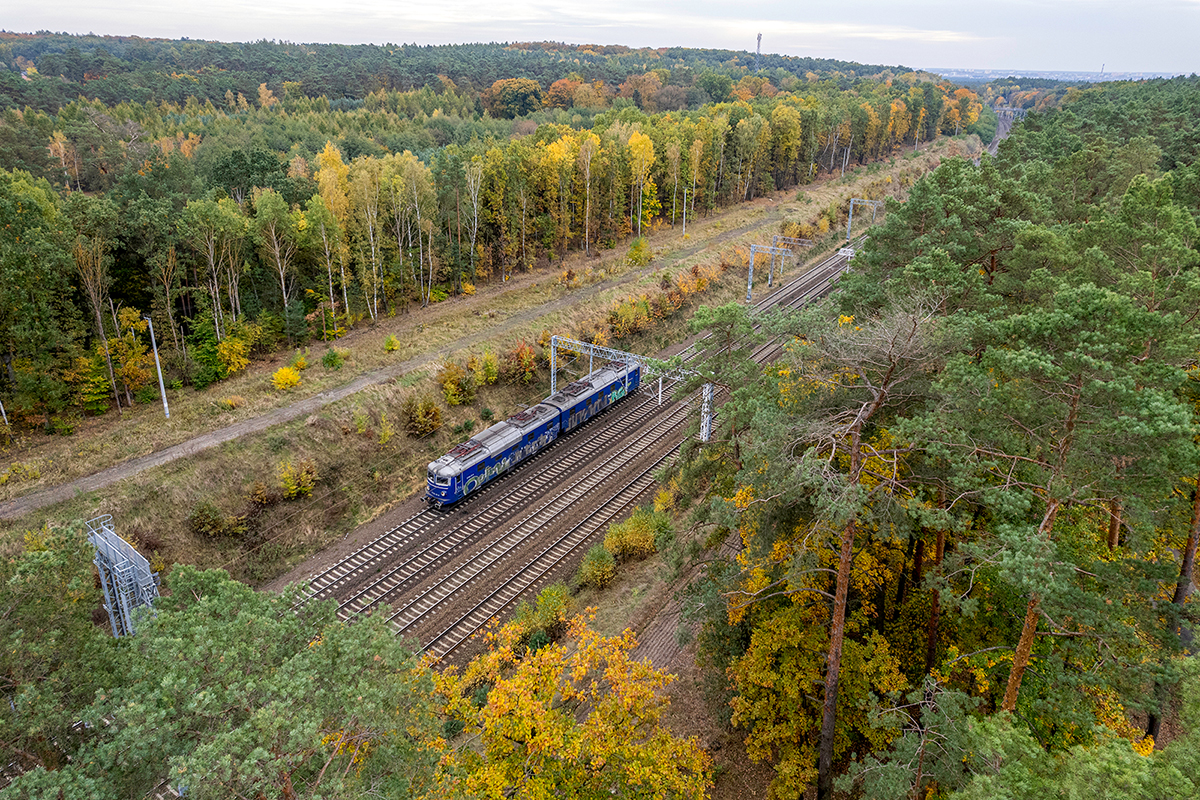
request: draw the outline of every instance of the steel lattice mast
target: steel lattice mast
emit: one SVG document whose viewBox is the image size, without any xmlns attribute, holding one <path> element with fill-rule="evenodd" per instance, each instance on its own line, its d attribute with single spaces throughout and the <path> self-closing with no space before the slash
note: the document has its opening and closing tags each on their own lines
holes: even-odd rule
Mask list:
<svg viewBox="0 0 1200 800">
<path fill-rule="evenodd" d="M 104 606 L 108 612 L 114 637 L 135 634 L 133 609 L 140 606 L 151 606 L 158 593 L 158 575 L 151 570 L 149 563 L 133 546 L 115 533 L 110 514 L 87 521 L 89 542 L 97 549 L 94 562 L 99 572 L 104 596 Z"/>
</svg>

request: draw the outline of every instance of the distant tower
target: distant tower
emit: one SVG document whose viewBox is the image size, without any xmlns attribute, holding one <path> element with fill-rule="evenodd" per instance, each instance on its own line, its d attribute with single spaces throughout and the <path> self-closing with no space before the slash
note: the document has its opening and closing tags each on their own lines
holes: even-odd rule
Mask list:
<svg viewBox="0 0 1200 800">
<path fill-rule="evenodd" d="M 758 32 L 757 39 L 757 44 L 755 64 L 755 72 L 757 73 L 759 70 L 759 61 L 761 50 L 761 44 L 762 34 Z"/>
</svg>

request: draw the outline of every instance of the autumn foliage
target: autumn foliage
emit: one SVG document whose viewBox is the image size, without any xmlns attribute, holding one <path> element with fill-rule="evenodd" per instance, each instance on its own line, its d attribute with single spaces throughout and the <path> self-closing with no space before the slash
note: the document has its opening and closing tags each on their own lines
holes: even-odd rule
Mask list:
<svg viewBox="0 0 1200 800">
<path fill-rule="evenodd" d="M 509 625 L 492 634 L 488 652 L 472 661 L 461 675 L 449 669 L 439 678 L 439 694 L 445 699 L 447 712 L 464 725 L 464 739 L 479 737 L 481 750 L 463 746 L 446 754 L 457 768 L 447 790 L 451 794 L 490 798 L 515 796 L 536 798 L 622 796 L 704 798 L 711 781 L 711 760 L 695 740 L 672 736 L 660 723 L 667 702 L 661 691 L 673 678 L 629 654 L 636 642 L 630 630 L 617 637 L 604 637 L 589 628 L 590 616 L 578 616 L 569 623 L 566 640 L 532 651 L 519 649 L 519 626 Z M 472 702 L 475 686 L 490 686 L 481 709 Z"/>
</svg>

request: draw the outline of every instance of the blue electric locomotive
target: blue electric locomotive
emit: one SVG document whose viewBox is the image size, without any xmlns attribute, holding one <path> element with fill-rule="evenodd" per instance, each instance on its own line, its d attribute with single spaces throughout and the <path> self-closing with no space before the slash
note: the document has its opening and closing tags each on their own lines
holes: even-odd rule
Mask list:
<svg viewBox="0 0 1200 800">
<path fill-rule="evenodd" d="M 428 466 L 426 500 L 440 506 L 452 504 L 545 447 L 561 435 L 574 429 L 636 389 L 640 381 L 640 365 L 613 362 L 566 386 L 544 401 L 490 427 L 455 447 Z"/>
</svg>

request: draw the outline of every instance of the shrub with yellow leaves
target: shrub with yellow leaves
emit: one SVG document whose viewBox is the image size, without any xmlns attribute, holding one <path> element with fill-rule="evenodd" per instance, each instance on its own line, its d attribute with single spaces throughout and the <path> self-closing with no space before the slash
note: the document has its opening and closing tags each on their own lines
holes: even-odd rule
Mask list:
<svg viewBox="0 0 1200 800">
<path fill-rule="evenodd" d="M 314 487 L 319 478 L 315 464 L 310 459 L 302 459 L 299 463 L 294 465 L 291 461 L 285 461 L 280 464 L 279 473 L 284 499 L 294 499 L 311 496 Z"/>
<path fill-rule="evenodd" d="M 615 559 L 610 551 L 602 544 L 595 544 L 586 554 L 581 564 L 579 572 L 579 584 L 601 589 L 609 585 L 615 576 Z"/>
<path fill-rule="evenodd" d="M 627 520 L 609 526 L 604 542 L 604 547 L 618 559 L 643 558 L 657 551 L 661 542 L 672 533 L 670 519 L 663 513 L 642 507 L 637 509 Z"/>
<path fill-rule="evenodd" d="M 300 384 L 301 380 L 299 372 L 290 366 L 281 368 L 274 373 L 272 377 L 272 384 L 277 390 L 284 391 L 289 390 Z"/>
<path fill-rule="evenodd" d="M 249 344 L 241 339 L 233 337 L 227 337 L 216 345 L 218 360 L 227 375 L 232 375 L 244 369 L 249 363 Z"/>
</svg>

